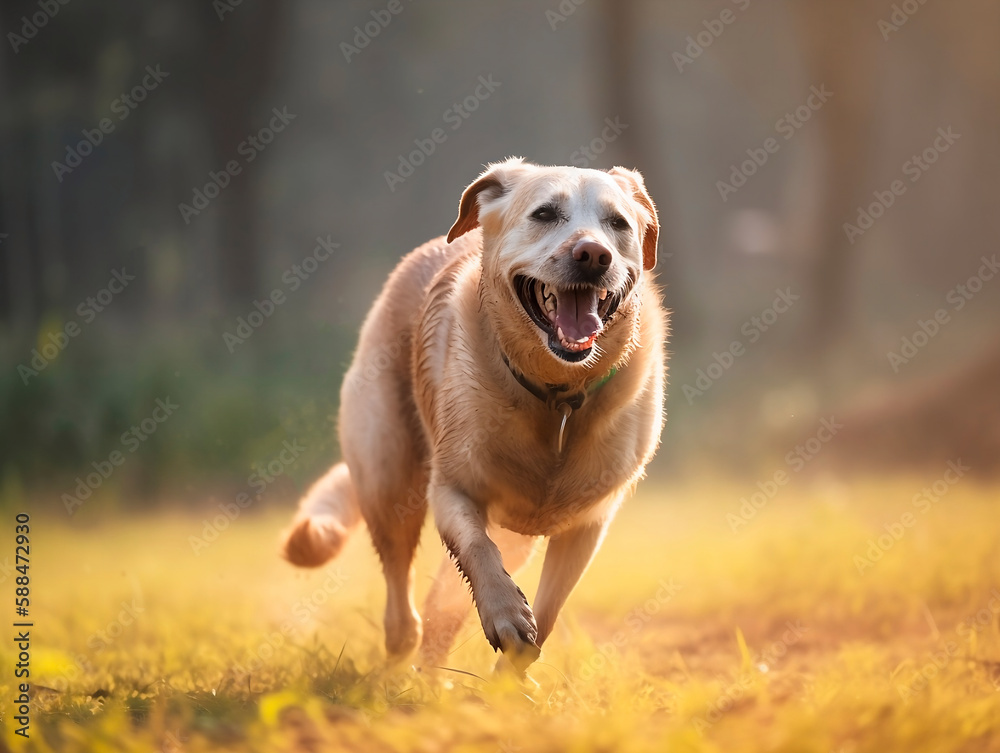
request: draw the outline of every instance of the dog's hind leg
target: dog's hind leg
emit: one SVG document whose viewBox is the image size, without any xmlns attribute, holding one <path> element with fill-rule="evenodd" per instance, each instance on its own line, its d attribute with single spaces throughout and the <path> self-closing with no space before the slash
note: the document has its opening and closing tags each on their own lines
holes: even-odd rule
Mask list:
<svg viewBox="0 0 1000 753">
<path fill-rule="evenodd" d="M 420 617 L 416 609 L 414 599 L 414 572 L 413 561 L 426 511 L 426 504 L 421 494 L 422 508 L 412 499 L 405 505 L 374 505 L 368 509 L 366 518 L 373 542 L 382 564 L 387 590 L 384 624 L 386 653 L 390 661 L 398 661 L 406 658 L 420 643 L 422 633 Z"/>
<path fill-rule="evenodd" d="M 350 534 L 361 523 L 361 513 L 355 491 L 347 465 L 340 461 L 312 486 L 300 502 L 299 509 L 290 526 L 282 535 L 282 555 L 293 564 L 304 567 L 319 567 L 339 553 Z"/>
<path fill-rule="evenodd" d="M 452 559 L 446 556 L 443 560 L 424 605 L 424 637 L 420 649 L 420 666 L 428 670 L 440 666 L 445 662 L 453 644 L 472 605 L 470 589 Z M 529 561 L 534 551 L 536 539 L 492 525 L 488 530 L 488 535 L 500 551 L 505 571 L 513 575 Z M 477 626 L 475 633 L 481 632 Z"/>
</svg>

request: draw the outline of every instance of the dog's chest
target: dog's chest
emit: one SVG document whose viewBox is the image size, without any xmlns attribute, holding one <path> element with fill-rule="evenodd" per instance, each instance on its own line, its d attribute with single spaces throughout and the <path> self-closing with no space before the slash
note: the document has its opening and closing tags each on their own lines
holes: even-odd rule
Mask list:
<svg viewBox="0 0 1000 753">
<path fill-rule="evenodd" d="M 608 474 L 585 475 L 556 470 L 545 473 L 536 471 L 509 476 L 490 488 L 488 503 L 491 519 L 506 528 L 523 534 L 552 536 L 588 521 L 602 518 L 606 508 L 616 501 L 618 484 L 608 483 Z"/>
<path fill-rule="evenodd" d="M 562 417 L 560 413 L 528 418 L 510 410 L 505 419 L 485 424 L 483 433 L 468 456 L 466 470 L 470 484 L 476 488 L 497 522 L 509 529 L 532 535 L 551 535 L 593 517 L 601 516 L 604 506 L 616 499 L 624 488 L 630 484 L 637 467 L 635 451 L 629 449 L 629 438 L 623 435 L 610 444 L 596 443 L 587 434 L 580 416 L 570 415 L 566 421 L 562 452 L 558 448 L 558 438 Z"/>
</svg>

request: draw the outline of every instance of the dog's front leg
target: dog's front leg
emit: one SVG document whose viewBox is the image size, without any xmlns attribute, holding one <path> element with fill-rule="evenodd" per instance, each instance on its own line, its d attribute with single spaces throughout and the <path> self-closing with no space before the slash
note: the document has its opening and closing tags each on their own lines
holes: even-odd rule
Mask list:
<svg viewBox="0 0 1000 753">
<path fill-rule="evenodd" d="M 534 616 L 523 593 L 505 570 L 499 549 L 486 533 L 486 511 L 466 495 L 452 486 L 432 480 L 428 490 L 428 496 L 441 537 L 462 574 L 469 582 L 485 635 L 495 650 L 502 650 L 505 656 L 518 668 L 522 669 L 538 658 L 539 650 L 536 645 L 537 629 Z"/>
<path fill-rule="evenodd" d="M 607 529 L 608 521 L 600 521 L 573 528 L 552 537 L 548 544 L 535 602 L 538 628 L 537 645 L 541 646 L 551 632 L 558 614 L 572 590 L 586 569 L 599 546 Z"/>
</svg>

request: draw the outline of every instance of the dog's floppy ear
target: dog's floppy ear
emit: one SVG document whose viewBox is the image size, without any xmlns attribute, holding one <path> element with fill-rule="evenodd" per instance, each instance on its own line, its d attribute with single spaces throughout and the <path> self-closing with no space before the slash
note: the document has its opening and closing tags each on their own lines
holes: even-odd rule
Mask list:
<svg viewBox="0 0 1000 753">
<path fill-rule="evenodd" d="M 645 210 L 644 225 L 642 238 L 643 260 L 643 268 L 648 271 L 655 267 L 656 262 L 659 225 L 657 212 L 654 204 L 645 187 L 643 179 L 639 172 L 616 166 L 608 171 L 616 180 L 632 197 L 637 204 Z"/>
<path fill-rule="evenodd" d="M 493 164 L 470 185 L 466 188 L 461 197 L 458 217 L 448 233 L 447 239 L 449 243 L 479 226 L 480 194 L 487 192 L 493 199 L 506 192 L 513 168 L 523 163 L 521 158 L 511 158 L 501 163 Z"/>
</svg>

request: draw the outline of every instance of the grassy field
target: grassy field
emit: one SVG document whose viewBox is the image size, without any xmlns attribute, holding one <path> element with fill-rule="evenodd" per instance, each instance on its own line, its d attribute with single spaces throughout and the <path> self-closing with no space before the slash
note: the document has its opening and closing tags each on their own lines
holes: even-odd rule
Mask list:
<svg viewBox="0 0 1000 753">
<path fill-rule="evenodd" d="M 1 642 L 4 742 L 14 751 L 501 751 L 814 751 L 824 753 L 907 751 L 1000 751 L 1000 520 L 996 490 L 965 479 L 923 495 L 919 480 L 786 485 L 758 510 L 739 505 L 755 486 L 645 486 L 625 508 L 525 683 L 491 674 L 495 658 L 473 618 L 437 681 L 409 668 L 388 669 L 382 664 L 380 618 L 385 590 L 366 533 L 355 538 L 339 560 L 318 571 L 297 571 L 276 558 L 276 534 L 288 517 L 287 509 L 244 513 L 208 542 L 202 517 L 153 515 L 114 522 L 39 518 L 32 521 L 32 728 L 28 743 L 13 734 L 13 641 Z M 419 563 L 421 597 L 443 550 L 428 525 Z M 518 578 L 530 600 L 538 578 L 540 556 Z M 13 604 L 13 576 L 6 573 L 3 603 Z M 190 536 L 206 540 L 195 553 Z"/>
</svg>

